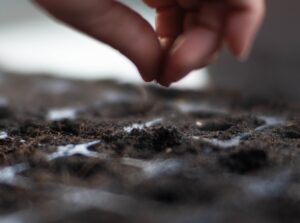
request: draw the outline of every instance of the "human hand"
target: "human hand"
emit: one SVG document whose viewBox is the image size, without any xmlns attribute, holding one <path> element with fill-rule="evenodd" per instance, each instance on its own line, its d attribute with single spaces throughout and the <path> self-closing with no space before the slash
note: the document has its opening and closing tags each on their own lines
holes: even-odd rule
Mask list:
<svg viewBox="0 0 300 223">
<path fill-rule="evenodd" d="M 264 0 L 144 0 L 147 4 L 157 9 L 157 32 L 162 45 L 165 49 L 165 57 L 155 33 L 150 25 L 140 15 L 123 5 L 113 0 L 88 0 L 84 1 L 78 0 L 34 0 L 59 19 L 97 39 L 106 43 L 117 49 L 134 62 L 145 81 L 151 81 L 155 79 L 162 85 L 167 86 L 183 77 L 191 70 L 203 67 L 210 63 L 217 55 L 224 42 L 227 43 L 233 54 L 242 60 L 247 56 L 256 32 L 259 27 L 264 14 Z"/>
<path fill-rule="evenodd" d="M 159 71 L 162 58 L 162 50 L 156 34 L 152 27 L 138 14 L 122 4 L 112 0 L 35 0 L 38 4 L 44 8 L 57 18 L 62 21 L 87 34 L 99 40 L 108 44 L 118 50 L 130 59 L 137 67 L 142 76 L 145 81 L 151 81 L 155 79 Z"/>
<path fill-rule="evenodd" d="M 257 31 L 261 24 L 265 11 L 265 0 L 143 0 L 150 6 L 156 8 L 157 15 L 156 22 L 156 29 L 162 45 L 165 49 L 166 53 L 163 69 L 157 79 L 159 83 L 165 86 L 169 86 L 173 82 L 178 81 L 191 71 L 195 69 L 204 67 L 216 59 L 220 50 L 225 43 L 230 50 L 238 59 L 242 61 L 246 59 L 250 51 L 251 46 Z"/>
</svg>

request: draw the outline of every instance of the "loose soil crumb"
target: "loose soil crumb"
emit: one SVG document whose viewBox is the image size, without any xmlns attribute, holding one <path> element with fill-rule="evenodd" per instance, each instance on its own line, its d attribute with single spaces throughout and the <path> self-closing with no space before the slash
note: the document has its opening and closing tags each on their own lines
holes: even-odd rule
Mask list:
<svg viewBox="0 0 300 223">
<path fill-rule="evenodd" d="M 109 80 L 92 82 L 33 76 L 2 75 L 0 93 L 0 222 L 40 223 L 126 222 L 131 223 L 144 222 L 148 223 L 177 222 L 237 223 L 300 222 L 300 107 L 283 103 L 253 99 L 247 100 L 229 92 L 206 92 L 174 90 L 167 90 L 152 86 L 139 86 L 128 84 L 120 84 Z"/>
</svg>

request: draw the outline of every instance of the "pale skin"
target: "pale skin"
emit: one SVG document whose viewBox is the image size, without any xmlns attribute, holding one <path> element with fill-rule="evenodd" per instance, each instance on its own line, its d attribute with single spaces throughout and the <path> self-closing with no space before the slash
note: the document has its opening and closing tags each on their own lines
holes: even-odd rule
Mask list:
<svg viewBox="0 0 300 223">
<path fill-rule="evenodd" d="M 240 61 L 244 61 L 248 56 L 257 32 L 263 20 L 265 12 L 265 0 L 143 0 L 146 4 L 156 10 L 156 31 L 140 14 L 114 0 L 34 0 L 41 6 L 58 19 L 79 30 L 113 47 L 129 58 L 137 67 L 144 81 L 151 81 L 155 80 L 162 85 L 167 86 L 181 79 L 193 70 L 204 67 L 215 61 L 222 47 L 227 46 L 234 56 Z"/>
</svg>

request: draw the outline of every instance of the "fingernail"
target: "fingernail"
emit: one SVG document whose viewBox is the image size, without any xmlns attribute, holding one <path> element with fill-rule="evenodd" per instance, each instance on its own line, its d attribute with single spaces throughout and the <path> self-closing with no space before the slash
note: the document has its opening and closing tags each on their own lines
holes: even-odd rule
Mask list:
<svg viewBox="0 0 300 223">
<path fill-rule="evenodd" d="M 169 88 L 171 84 L 172 83 L 167 83 L 169 84 L 163 84 L 161 85 L 167 88 Z"/>
<path fill-rule="evenodd" d="M 220 54 L 221 53 L 217 52 L 213 54 L 209 62 L 209 64 L 216 62 L 218 59 Z"/>
<path fill-rule="evenodd" d="M 242 63 L 247 61 L 249 57 L 250 51 L 251 50 L 245 50 L 245 51 L 238 55 L 237 58 L 239 62 L 243 62 Z"/>
<path fill-rule="evenodd" d="M 151 82 L 155 79 L 153 78 L 148 78 L 150 79 L 146 78 L 145 79 L 142 75 L 142 79 L 146 82 Z"/>
<path fill-rule="evenodd" d="M 168 83 L 163 81 L 156 80 L 156 84 L 157 83 L 162 86 L 168 88 L 171 84 L 172 83 Z"/>
<path fill-rule="evenodd" d="M 168 88 L 170 87 L 170 84 L 159 84 L 163 87 Z"/>
<path fill-rule="evenodd" d="M 171 50 L 171 52 L 172 54 L 176 52 L 184 43 L 185 42 L 185 38 L 183 36 L 179 36 L 175 41 L 173 46 Z"/>
<path fill-rule="evenodd" d="M 138 71 L 140 74 L 140 75 L 145 82 L 152 82 L 155 78 L 154 79 L 153 75 L 150 75 L 144 72 L 142 72 L 139 68 Z"/>
<path fill-rule="evenodd" d="M 174 43 L 175 39 L 169 38 L 159 38 L 160 43 L 162 48 L 165 52 L 168 52 L 172 47 Z"/>
<path fill-rule="evenodd" d="M 246 61 L 247 61 L 248 58 L 250 54 L 251 48 L 249 45 L 249 42 L 245 47 L 245 43 L 243 47 L 239 46 L 240 47 L 234 46 L 230 43 L 227 45 L 228 49 L 236 59 L 238 61 L 242 63 Z"/>
<path fill-rule="evenodd" d="M 248 59 L 250 55 L 252 48 L 253 41 L 249 41 L 247 45 L 244 48 L 237 56 L 238 61 L 242 62 L 246 62 Z"/>
</svg>

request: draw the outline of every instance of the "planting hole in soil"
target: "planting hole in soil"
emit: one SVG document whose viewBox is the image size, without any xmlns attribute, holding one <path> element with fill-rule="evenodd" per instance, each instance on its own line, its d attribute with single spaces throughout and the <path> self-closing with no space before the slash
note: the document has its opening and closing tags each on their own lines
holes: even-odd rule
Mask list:
<svg viewBox="0 0 300 223">
<path fill-rule="evenodd" d="M 204 138 L 202 140 L 214 146 L 226 149 L 229 148 L 238 146 L 242 141 L 250 137 L 257 132 L 263 131 L 263 130 L 274 127 L 282 125 L 286 122 L 284 118 L 274 117 L 264 116 L 260 116 L 259 119 L 261 119 L 264 123 L 264 124 L 255 128 L 255 129 L 248 132 L 242 133 L 227 140 L 212 139 Z M 200 137 L 194 136 L 193 138 L 197 140 L 198 139 L 200 139 Z M 201 125 L 197 121 L 198 126 Z"/>
</svg>

